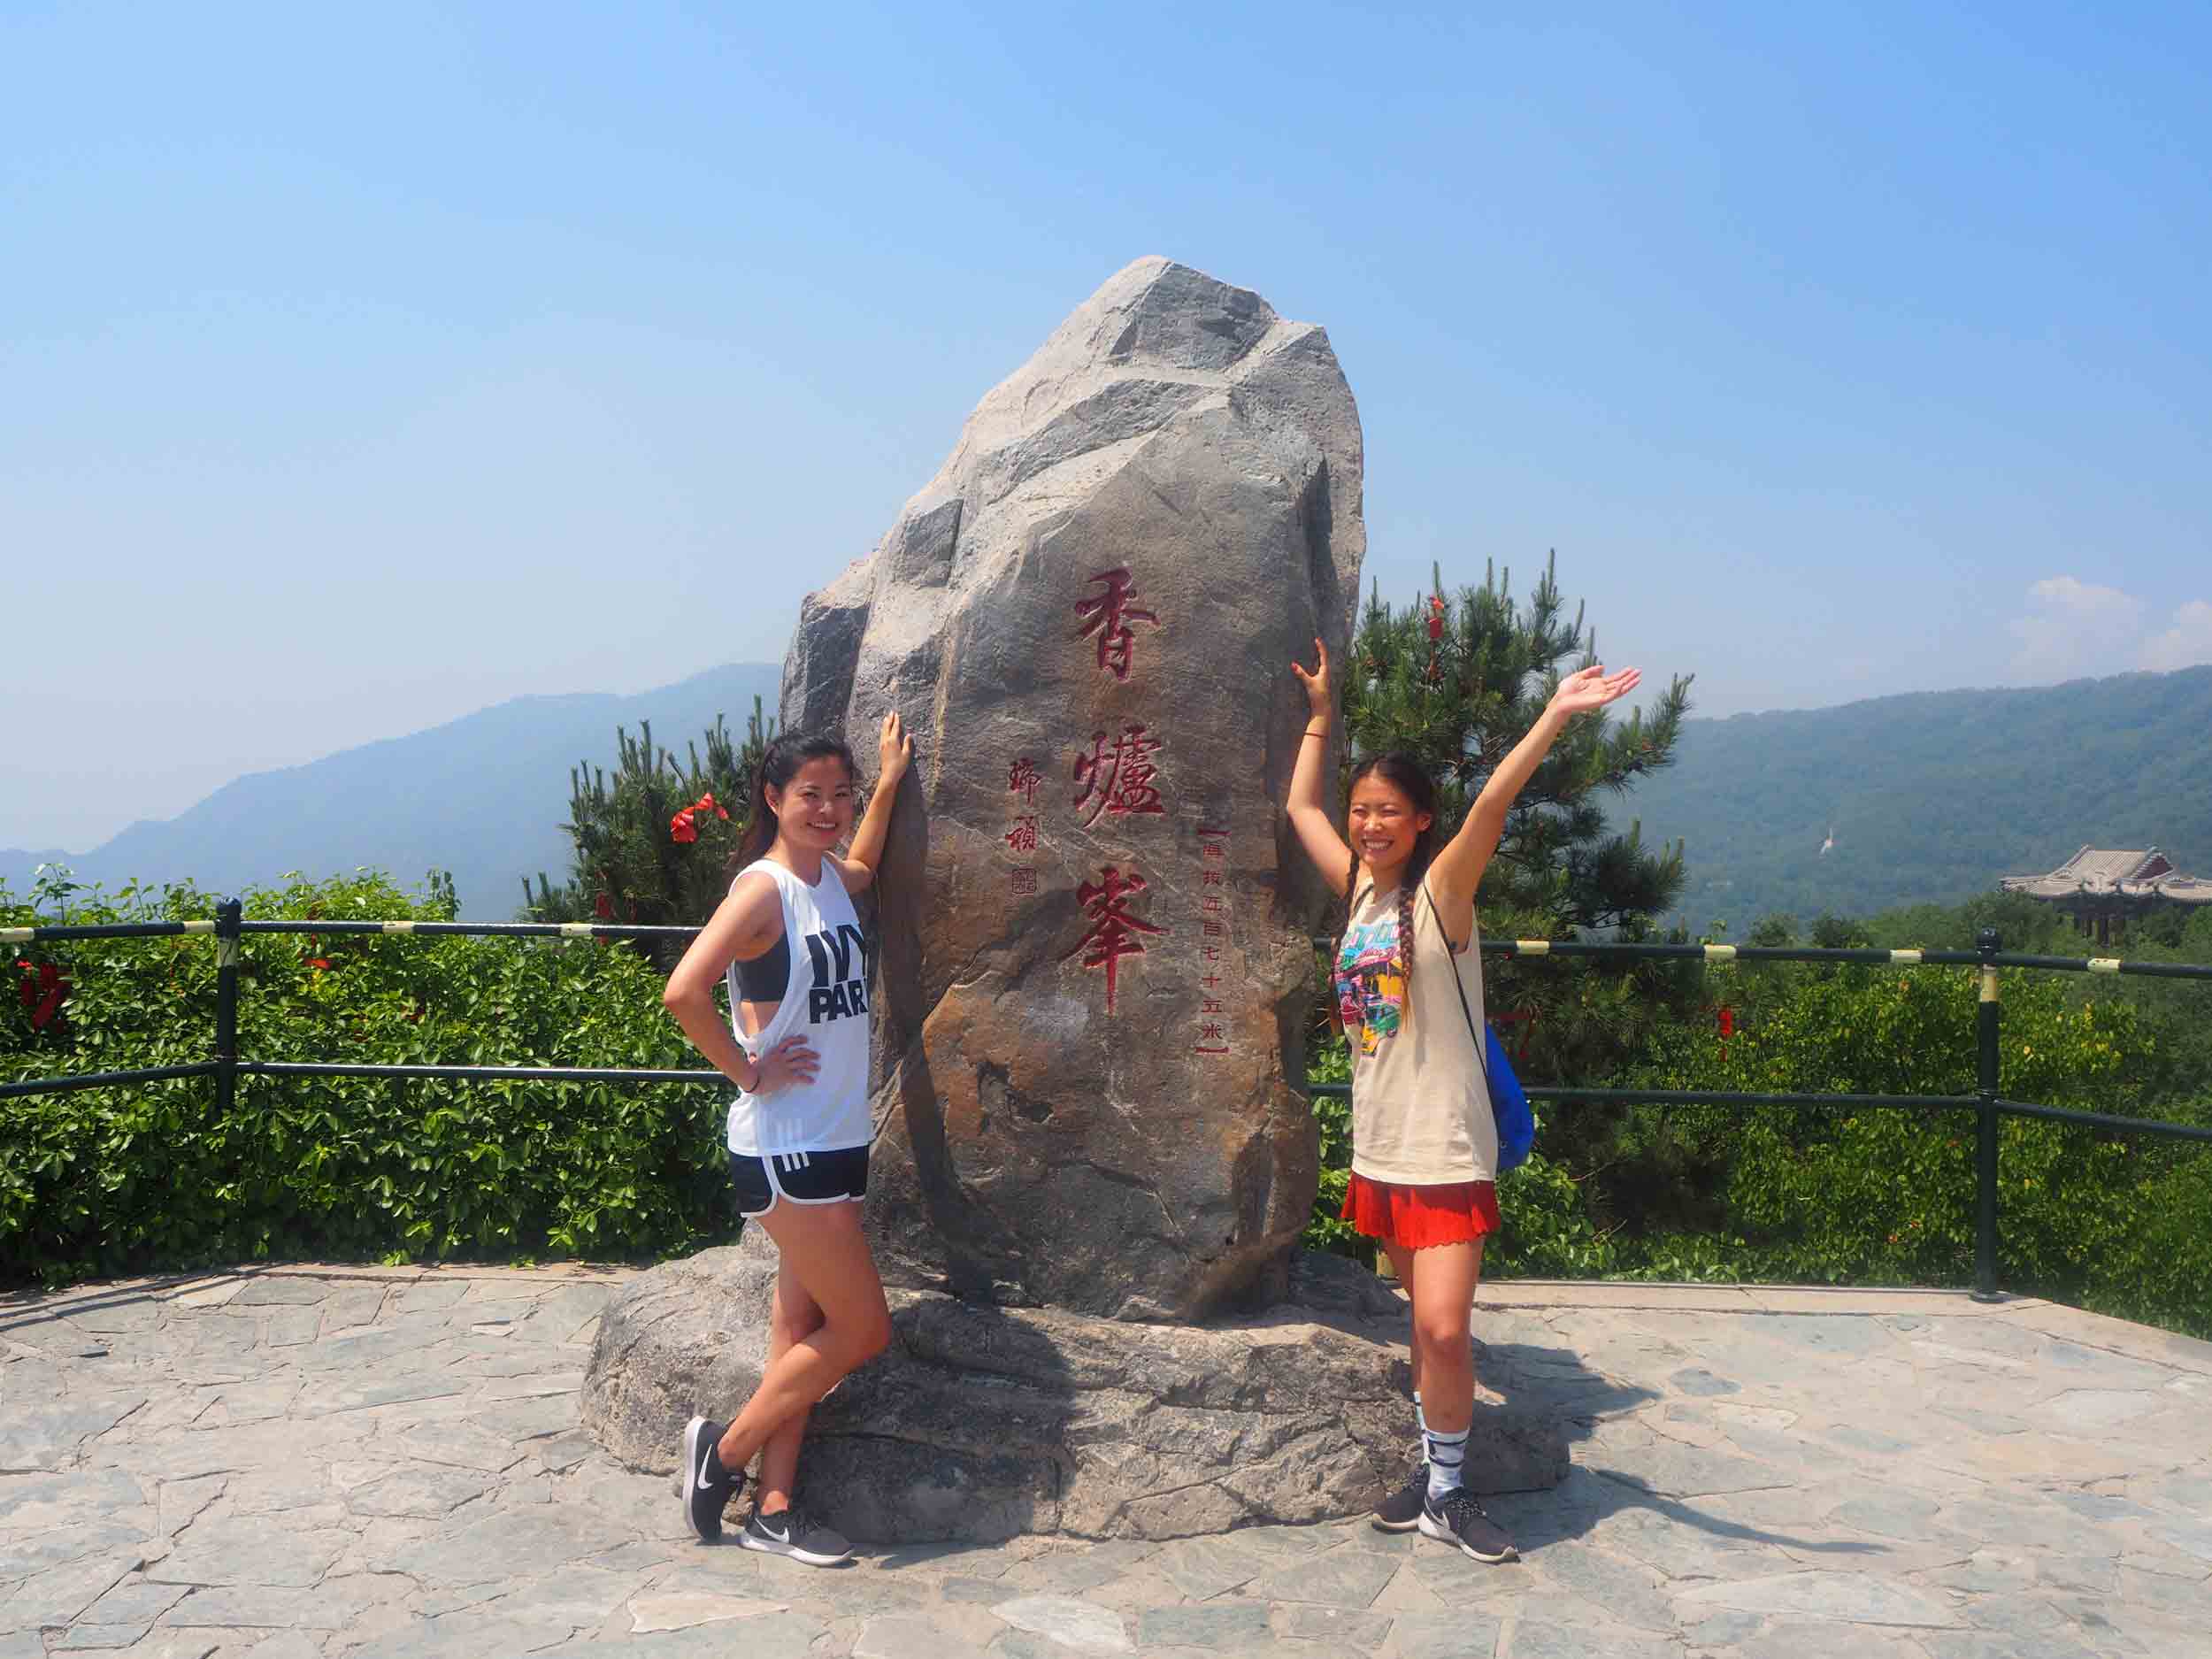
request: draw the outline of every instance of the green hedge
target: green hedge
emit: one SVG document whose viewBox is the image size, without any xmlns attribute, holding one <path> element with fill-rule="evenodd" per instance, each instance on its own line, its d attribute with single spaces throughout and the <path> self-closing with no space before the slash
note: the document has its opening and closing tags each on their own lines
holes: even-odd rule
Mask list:
<svg viewBox="0 0 2212 1659">
<path fill-rule="evenodd" d="M 23 1284 L 260 1258 L 434 1259 L 573 1254 L 607 1258 L 687 1249 L 733 1232 L 718 1148 L 726 1095 L 711 1087 L 240 1078 L 233 1110 L 218 1118 L 210 1079 L 0 1101 L 0 1280 Z M 658 976 L 634 951 L 582 941 L 278 934 L 242 941 L 238 1052 L 263 1061 L 695 1067 L 701 1063 L 660 1005 Z M 72 982 L 64 1019 L 35 1030 L 19 996 L 0 999 L 0 1079 L 193 1064 L 211 1057 L 215 1025 L 215 943 L 204 936 L 82 941 L 19 949 L 4 960 L 19 984 L 50 962 Z M 449 894 L 412 898 L 374 875 L 247 894 L 249 919 L 451 919 Z M 76 898 L 63 918 L 73 924 L 212 918 L 217 898 L 188 886 Z M 50 904 L 38 916 L 0 887 L 0 924 L 58 920 Z"/>
<path fill-rule="evenodd" d="M 0 1283 L 44 1282 L 261 1258 L 634 1257 L 688 1250 L 735 1234 L 720 1158 L 723 1091 L 668 1087 L 241 1078 L 234 1110 L 218 1119 L 209 1079 L 0 1101 Z M 1507 1228 L 1486 1258 L 1491 1274 L 1962 1285 L 1971 1280 L 1974 1190 L 1970 1115 L 1705 1107 L 1617 1110 L 1604 1136 L 1588 1133 L 1601 1107 L 1547 1108 L 1535 1157 L 1500 1184 Z M 698 1059 L 659 1004 L 660 979 L 634 951 L 580 941 L 259 934 L 242 941 L 240 1052 L 249 1059 L 693 1068 Z M 2195 1146 L 2008 1119 L 2002 1125 L 2001 1283 L 2124 1316 L 2212 1336 L 2212 1153 Z M 1958 1093 L 1973 1086 L 1975 999 L 1970 972 L 1819 969 L 1736 986 L 1744 1023 L 1724 1041 L 1710 1025 L 1663 1026 L 1620 1083 L 1717 1090 Z M 34 1004 L 0 995 L 0 1079 L 207 1060 L 214 1032 L 214 942 L 194 936 L 25 948 L 1 960 L 19 986 L 52 964 L 72 984 L 60 1019 L 33 1026 Z M 2127 1001 L 2088 1002 L 2057 975 L 2006 975 L 2004 1087 L 2016 1099 L 2139 1111 L 2164 1063 L 2151 1024 Z M 248 894 L 250 918 L 448 919 L 450 891 L 414 897 L 366 875 Z M 0 887 L 0 924 L 211 919 L 217 899 L 187 886 L 89 895 L 42 892 L 37 911 Z M 1348 1110 L 1317 1100 L 1324 1174 L 1306 1243 L 1366 1258 L 1369 1248 L 1335 1218 L 1348 1167 Z M 1316 1048 L 1314 1077 L 1340 1081 L 1348 1070 L 1341 1043 Z"/>
</svg>

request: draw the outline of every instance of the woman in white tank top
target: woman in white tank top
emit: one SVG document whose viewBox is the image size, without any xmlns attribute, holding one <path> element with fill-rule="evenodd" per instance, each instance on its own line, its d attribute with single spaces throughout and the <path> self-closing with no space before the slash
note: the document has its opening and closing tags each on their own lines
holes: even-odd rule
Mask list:
<svg viewBox="0 0 2212 1659">
<path fill-rule="evenodd" d="M 1332 969 L 1335 998 L 1353 1046 L 1353 1164 L 1343 1217 L 1382 1246 L 1412 1303 L 1412 1386 L 1425 1459 L 1405 1487 L 1379 1506 L 1373 1525 L 1390 1532 L 1416 1529 L 1486 1563 L 1515 1558 L 1515 1547 L 1464 1487 L 1461 1466 L 1471 1419 L 1474 1380 L 1469 1321 L 1486 1234 L 1500 1225 L 1494 1184 L 1497 1143 L 1482 1061 L 1482 987 L 1473 904 L 1479 882 L 1499 842 L 1509 810 L 1571 718 L 1625 696 L 1641 678 L 1634 668 L 1609 677 L 1594 665 L 1562 681 L 1532 730 L 1498 764 L 1455 836 L 1438 848 L 1437 790 L 1417 759 L 1399 754 L 1368 757 L 1354 772 L 1348 810 L 1348 846 L 1323 803 L 1322 772 L 1336 713 L 1325 648 L 1314 672 L 1292 664 L 1309 694 L 1310 717 L 1291 780 L 1286 813 L 1302 845 L 1347 907 Z"/>
<path fill-rule="evenodd" d="M 748 835 L 728 895 L 670 977 L 664 1002 L 693 1042 L 740 1090 L 726 1119 L 730 1167 L 741 1213 L 766 1230 L 781 1256 L 764 1371 L 750 1401 L 726 1424 L 695 1416 L 686 1427 L 684 1496 L 687 1525 L 703 1542 L 719 1539 L 723 1508 L 743 1486 L 747 1464 L 761 1457 L 754 1506 L 739 1536 L 745 1547 L 822 1565 L 848 1558 L 847 1540 L 791 1503 L 800 1448 L 810 1407 L 847 1374 L 887 1348 L 892 1334 L 883 1289 L 860 1225 L 872 1127 L 867 1094 L 872 955 L 851 899 L 873 881 L 911 748 L 895 713 L 882 724 L 878 784 L 845 857 L 833 850 L 852 827 L 857 780 L 850 751 L 834 739 L 781 737 L 770 745 L 756 780 Z M 726 977 L 732 1020 L 725 1025 L 714 1005 L 713 988 Z"/>
</svg>

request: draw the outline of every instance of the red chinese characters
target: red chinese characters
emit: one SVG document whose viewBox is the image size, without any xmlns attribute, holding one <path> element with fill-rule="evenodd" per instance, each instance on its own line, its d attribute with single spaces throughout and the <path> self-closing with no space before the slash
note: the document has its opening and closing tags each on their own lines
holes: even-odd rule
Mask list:
<svg viewBox="0 0 2212 1659">
<path fill-rule="evenodd" d="M 1103 866 L 1100 881 L 1079 883 L 1077 896 L 1091 924 L 1082 940 L 1063 959 L 1082 953 L 1085 969 L 1104 968 L 1107 1012 L 1110 1015 L 1115 1010 L 1118 964 L 1124 956 L 1145 954 L 1146 947 L 1138 934 L 1164 937 L 1169 931 L 1128 913 L 1127 901 L 1148 889 L 1148 882 L 1133 869 L 1125 875 L 1116 865 Z"/>
<path fill-rule="evenodd" d="M 1091 753 L 1076 756 L 1072 780 L 1082 787 L 1072 801 L 1078 810 L 1090 806 L 1084 820 L 1087 827 L 1095 824 L 1102 812 L 1121 815 L 1164 815 L 1153 757 L 1163 746 L 1160 740 L 1148 736 L 1144 725 L 1130 723 L 1109 749 L 1104 732 L 1094 733 Z"/>
<path fill-rule="evenodd" d="M 1074 636 L 1079 639 L 1096 634 L 1097 667 L 1112 673 L 1117 680 L 1127 680 L 1131 671 L 1134 636 L 1130 623 L 1141 620 L 1158 627 L 1158 617 L 1149 610 L 1138 609 L 1132 603 L 1133 578 L 1127 566 L 1119 566 L 1091 576 L 1090 583 L 1102 591 L 1077 603 L 1076 614 L 1085 619 Z"/>
<path fill-rule="evenodd" d="M 1018 814 L 1001 839 L 1016 857 L 1025 858 L 1036 854 L 1041 844 L 1041 815 L 1036 810 L 1037 793 L 1044 776 L 1031 757 L 1024 756 L 1007 767 L 1007 795 L 1019 797 L 1019 804 L 1030 810 Z M 1016 896 L 1033 896 L 1037 892 L 1036 873 L 1033 868 L 1018 867 L 1010 872 L 1009 891 Z"/>
</svg>

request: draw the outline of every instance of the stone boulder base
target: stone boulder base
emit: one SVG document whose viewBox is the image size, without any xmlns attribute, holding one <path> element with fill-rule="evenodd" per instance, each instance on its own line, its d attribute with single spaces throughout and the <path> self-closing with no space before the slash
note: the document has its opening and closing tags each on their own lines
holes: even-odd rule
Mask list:
<svg viewBox="0 0 2212 1659">
<path fill-rule="evenodd" d="M 1403 1304 L 1362 1270 L 1332 1257 L 1301 1256 L 1291 1277 L 1293 1300 L 1260 1318 L 1203 1326 L 1142 1325 L 1047 1310 L 988 1308 L 930 1291 L 892 1290 L 893 1348 L 838 1387 L 813 1413 L 802 1465 L 801 1487 L 808 1504 L 853 1538 L 877 1542 L 995 1541 L 1019 1534 L 1156 1540 L 1212 1532 L 1245 1524 L 1314 1522 L 1362 1513 L 1407 1476 L 1412 1436 Z M 635 1278 L 604 1312 L 586 1379 L 583 1424 L 620 1461 L 656 1472 L 675 1471 L 683 1424 L 695 1410 L 730 1411 L 758 1385 L 777 1259 L 764 1236 L 655 1268 Z M 1482 1492 L 1549 1487 L 1566 1472 L 1566 1438 L 1558 1418 L 1492 1397 L 1479 1403 L 1467 1463 Z"/>
</svg>

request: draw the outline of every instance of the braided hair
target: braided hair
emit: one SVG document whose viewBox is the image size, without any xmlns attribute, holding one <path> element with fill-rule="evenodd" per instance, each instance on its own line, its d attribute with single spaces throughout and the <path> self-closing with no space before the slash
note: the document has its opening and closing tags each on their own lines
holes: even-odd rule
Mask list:
<svg viewBox="0 0 2212 1659">
<path fill-rule="evenodd" d="M 1397 891 L 1399 971 L 1409 987 L 1406 1011 L 1410 1012 L 1409 983 L 1414 966 L 1415 899 L 1441 841 L 1438 792 L 1432 778 L 1417 758 L 1402 750 L 1369 757 L 1355 768 L 1349 781 L 1351 787 L 1373 775 L 1406 796 L 1417 814 L 1428 816 L 1430 823 L 1417 837 Z M 1333 969 L 1340 954 L 1356 897 L 1360 860 L 1355 849 L 1346 882 L 1343 911 L 1330 959 Z"/>
</svg>

